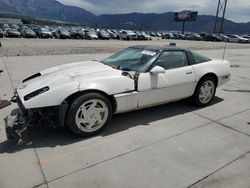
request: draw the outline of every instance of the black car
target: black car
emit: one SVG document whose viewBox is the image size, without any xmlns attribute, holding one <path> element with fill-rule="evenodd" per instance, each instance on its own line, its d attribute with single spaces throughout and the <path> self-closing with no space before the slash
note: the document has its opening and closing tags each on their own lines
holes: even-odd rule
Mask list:
<svg viewBox="0 0 250 188">
<path fill-rule="evenodd" d="M 83 39 L 84 38 L 84 34 L 82 30 L 73 28 L 74 29 L 72 29 L 68 32 L 70 32 L 70 37 L 73 39 Z"/>
<path fill-rule="evenodd" d="M 25 38 L 36 38 L 36 33 L 31 29 L 27 28 L 22 31 L 22 36 Z"/>
<path fill-rule="evenodd" d="M 69 32 L 67 32 L 69 31 L 64 28 L 58 28 L 55 33 L 57 39 L 67 39 L 71 38 L 71 36 Z"/>
<path fill-rule="evenodd" d="M 100 30 L 98 33 L 98 38 L 101 39 L 105 39 L 109 40 L 110 39 L 110 35 L 105 31 L 104 30 Z"/>
<path fill-rule="evenodd" d="M 4 37 L 4 33 L 3 29 L 0 28 L 0 38 L 3 38 Z"/>
<path fill-rule="evenodd" d="M 21 34 L 18 30 L 14 29 L 7 29 L 6 32 L 5 36 L 7 37 L 14 38 L 20 38 L 21 36 Z"/>
<path fill-rule="evenodd" d="M 208 34 L 204 36 L 205 41 L 212 41 L 217 42 L 215 41 L 220 42 L 223 40 L 221 38 L 214 34 Z"/>
<path fill-rule="evenodd" d="M 186 35 L 185 34 L 177 33 L 173 33 L 175 39 L 180 40 L 185 40 L 186 39 Z"/>
<path fill-rule="evenodd" d="M 185 39 L 188 40 L 199 40 L 197 41 L 203 40 L 203 37 L 200 35 L 196 33 L 189 33 L 191 34 L 186 34 L 186 35 Z"/>
</svg>

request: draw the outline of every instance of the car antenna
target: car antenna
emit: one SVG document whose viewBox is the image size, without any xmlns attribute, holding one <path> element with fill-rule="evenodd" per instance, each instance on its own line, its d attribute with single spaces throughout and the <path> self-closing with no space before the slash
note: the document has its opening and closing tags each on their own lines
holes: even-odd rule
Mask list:
<svg viewBox="0 0 250 188">
<path fill-rule="evenodd" d="M 7 65 L 6 62 L 5 58 L 3 56 L 3 62 L 6 70 L 11 83 L 11 86 L 13 90 L 14 93 L 15 91 L 12 79 L 11 80 L 11 76 Z M 6 55 L 5 57 L 7 58 L 9 56 Z"/>
<path fill-rule="evenodd" d="M 226 50 L 227 44 L 227 42 L 225 42 L 223 54 L 222 60 L 224 60 Z"/>
</svg>

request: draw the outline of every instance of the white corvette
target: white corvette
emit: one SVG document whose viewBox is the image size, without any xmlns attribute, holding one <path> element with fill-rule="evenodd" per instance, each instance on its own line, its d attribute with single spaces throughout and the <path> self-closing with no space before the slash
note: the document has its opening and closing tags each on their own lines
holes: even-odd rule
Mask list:
<svg viewBox="0 0 250 188">
<path fill-rule="evenodd" d="M 229 81 L 230 77 L 230 66 L 228 61 L 212 59 L 208 58 L 186 49 L 167 46 L 134 46 L 117 53 L 102 61 L 90 61 L 67 64 L 51 68 L 40 72 L 24 80 L 17 89 L 12 101 L 17 103 L 19 107 L 19 112 L 13 116 L 9 117 L 6 122 L 6 130 L 8 138 L 18 137 L 25 126 L 33 124 L 68 126 L 73 133 L 82 136 L 90 136 L 98 133 L 104 129 L 108 124 L 113 114 L 131 111 L 192 97 L 193 102 L 199 106 L 204 106 L 209 104 L 214 97 L 217 87 Z"/>
</svg>

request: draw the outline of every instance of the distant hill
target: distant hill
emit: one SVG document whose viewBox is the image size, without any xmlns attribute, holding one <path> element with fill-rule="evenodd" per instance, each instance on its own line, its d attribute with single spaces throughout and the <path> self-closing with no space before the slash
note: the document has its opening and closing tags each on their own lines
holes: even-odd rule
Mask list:
<svg viewBox="0 0 250 188">
<path fill-rule="evenodd" d="M 173 12 L 164 13 L 160 14 L 152 13 L 140 13 L 118 14 L 108 14 L 97 16 L 90 12 L 84 9 L 78 7 L 70 6 L 65 5 L 55 0 L 0 0 L 0 13 L 9 13 L 32 17 L 43 19 L 57 20 L 70 23 L 75 23 L 92 26 L 105 27 L 115 28 L 132 29 L 139 29 L 155 31 L 174 31 L 181 30 L 182 26 L 182 23 L 175 23 L 174 18 Z M 195 23 L 189 22 L 185 23 L 185 30 L 189 31 L 202 32 L 200 31 L 209 32 L 213 32 L 215 17 L 207 15 L 200 15 Z M 229 20 L 225 20 L 224 29 L 226 33 L 250 33 L 250 22 L 246 23 L 236 23 Z"/>
<path fill-rule="evenodd" d="M 53 0 L 0 0 L 0 12 L 4 12 L 17 14 L 21 15 L 28 16 L 45 19 L 50 19 L 63 21 L 68 22 L 86 24 L 94 24 L 99 23 L 98 18 L 93 14 L 92 13 L 81 8 L 70 6 L 63 5 L 63 4 L 57 1 Z"/>
<path fill-rule="evenodd" d="M 138 28 L 149 30 L 172 31 L 180 31 L 182 28 L 182 23 L 177 23 L 174 19 L 174 12 L 169 12 L 167 13 L 157 14 L 153 13 L 149 13 L 145 14 L 141 13 L 119 14 L 111 15 L 113 14 L 107 15 L 109 14 L 99 16 L 105 23 L 107 27 L 129 28 L 133 29 Z M 202 31 L 207 32 L 213 32 L 215 20 L 215 16 L 205 15 L 201 15 L 197 17 L 197 21 L 193 23 L 194 22 L 185 22 L 185 31 L 189 31 L 200 32 Z M 224 29 L 226 33 L 250 33 L 250 23 L 236 23 L 229 20 L 225 20 L 224 25 Z"/>
</svg>

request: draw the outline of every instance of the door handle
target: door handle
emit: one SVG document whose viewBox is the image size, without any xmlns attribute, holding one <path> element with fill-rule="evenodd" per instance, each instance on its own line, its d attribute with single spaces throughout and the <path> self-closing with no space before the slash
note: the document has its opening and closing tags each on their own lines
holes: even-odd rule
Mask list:
<svg viewBox="0 0 250 188">
<path fill-rule="evenodd" d="M 185 73 L 188 75 L 194 73 L 191 71 Z"/>
</svg>

